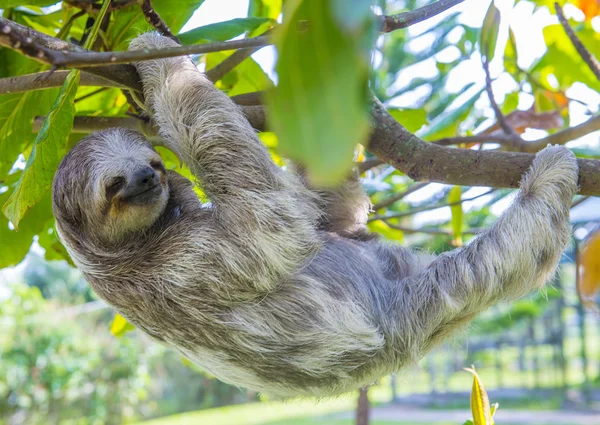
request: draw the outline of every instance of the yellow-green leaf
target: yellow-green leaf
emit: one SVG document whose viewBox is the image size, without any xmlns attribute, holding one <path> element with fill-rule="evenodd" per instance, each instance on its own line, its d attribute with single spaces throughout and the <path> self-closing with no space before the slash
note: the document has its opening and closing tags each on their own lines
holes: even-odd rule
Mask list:
<svg viewBox="0 0 600 425">
<path fill-rule="evenodd" d="M 392 108 L 387 110 L 398 122 L 410 132 L 413 133 L 419 130 L 428 123 L 427 120 L 427 112 L 423 109 Z"/>
<path fill-rule="evenodd" d="M 451 189 L 448 197 L 448 201 L 451 205 L 452 221 L 451 219 L 452 228 L 454 236 L 454 241 L 457 246 L 462 246 L 463 214 L 463 206 L 461 202 L 462 190 L 460 186 L 456 186 Z"/>
<path fill-rule="evenodd" d="M 465 370 L 473 374 L 473 383 L 470 401 L 471 403 L 471 409 L 473 417 L 473 425 L 493 425 L 492 417 L 488 395 L 485 390 L 482 382 L 473 365 L 471 368 L 466 368 Z"/>
<path fill-rule="evenodd" d="M 492 1 L 485 17 L 481 30 L 480 40 L 481 54 L 486 57 L 486 58 L 489 63 L 493 59 L 495 52 L 499 31 L 501 16 L 493 1 Z"/>
<path fill-rule="evenodd" d="M 117 337 L 121 337 L 128 332 L 136 328 L 128 322 L 124 317 L 116 313 L 115 316 L 110 326 L 110 330 L 113 335 Z"/>
<path fill-rule="evenodd" d="M 45 120 L 34 144 L 21 177 L 8 201 L 3 205 L 3 212 L 16 228 L 26 212 L 35 204 L 42 199 L 51 186 L 55 171 L 65 153 L 68 140 L 72 128 L 75 111 L 74 100 L 79 81 L 80 72 L 74 69 L 68 75 L 55 102 Z"/>
</svg>

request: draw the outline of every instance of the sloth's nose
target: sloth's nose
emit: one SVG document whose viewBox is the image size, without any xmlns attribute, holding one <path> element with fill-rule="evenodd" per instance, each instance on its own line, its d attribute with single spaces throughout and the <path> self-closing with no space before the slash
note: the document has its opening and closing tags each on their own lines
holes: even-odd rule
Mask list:
<svg viewBox="0 0 600 425">
<path fill-rule="evenodd" d="M 150 167 L 146 167 L 135 172 L 134 177 L 135 186 L 140 190 L 148 189 L 154 187 L 158 183 L 159 179 L 158 175 L 155 170 Z"/>
</svg>

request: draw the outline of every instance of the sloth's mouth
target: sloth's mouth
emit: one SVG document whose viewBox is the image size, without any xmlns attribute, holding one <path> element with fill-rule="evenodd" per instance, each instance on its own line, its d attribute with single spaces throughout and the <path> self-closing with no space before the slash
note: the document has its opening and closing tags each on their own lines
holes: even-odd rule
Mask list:
<svg viewBox="0 0 600 425">
<path fill-rule="evenodd" d="M 156 196 L 162 192 L 162 186 L 160 182 L 155 185 L 147 189 L 137 192 L 128 194 L 122 199 L 126 202 L 132 204 L 145 204 L 150 202 L 154 200 Z"/>
</svg>

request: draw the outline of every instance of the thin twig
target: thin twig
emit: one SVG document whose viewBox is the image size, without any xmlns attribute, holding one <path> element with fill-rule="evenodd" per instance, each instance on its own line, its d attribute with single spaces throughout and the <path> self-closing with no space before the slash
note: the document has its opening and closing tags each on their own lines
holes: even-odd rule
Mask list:
<svg viewBox="0 0 600 425">
<path fill-rule="evenodd" d="M 359 174 L 361 174 L 378 166 L 384 164 L 384 162 L 377 158 L 371 158 L 361 162 L 357 163 L 356 167 Z"/>
<path fill-rule="evenodd" d="M 596 58 L 591 53 L 583 44 L 576 35 L 570 26 L 564 14 L 561 6 L 556 1 L 555 6 L 558 18 L 568 37 L 578 53 L 590 69 L 594 74 L 599 81 L 600 79 L 600 65 Z"/>
<path fill-rule="evenodd" d="M 9 26 L 0 26 L 0 30 L 12 40 L 11 46 L 26 55 L 41 62 L 60 68 L 64 67 L 83 68 L 102 66 L 108 64 L 125 64 L 157 59 L 161 59 L 188 55 L 209 53 L 251 47 L 265 46 L 273 43 L 268 36 L 246 39 L 185 46 L 179 46 L 157 49 L 148 49 L 117 52 L 80 52 L 53 50 L 33 43 L 33 41 L 23 37 L 19 34 L 11 31 Z"/>
<path fill-rule="evenodd" d="M 0 78 L 0 95 L 4 94 L 17 93 L 52 88 L 57 87 L 61 87 L 70 71 L 64 70 L 59 70 L 52 72 L 48 71 L 12 77 Z M 79 86 L 94 86 L 103 87 L 126 88 L 126 86 L 104 78 L 82 71 L 80 78 Z"/>
<path fill-rule="evenodd" d="M 424 21 L 445 11 L 464 1 L 465 0 L 440 0 L 438 1 L 415 10 L 394 15 L 378 17 L 381 21 L 381 32 L 386 33 L 394 31 L 398 29 L 406 28 L 414 24 Z"/>
<path fill-rule="evenodd" d="M 489 61 L 487 57 L 483 55 L 482 62 L 486 77 L 485 81 L 486 91 L 491 105 L 493 110 L 496 117 L 497 122 L 507 136 L 518 146 L 520 146 L 522 139 L 515 131 L 506 121 L 503 114 L 495 100 L 493 92 L 491 76 L 489 66 Z"/>
<path fill-rule="evenodd" d="M 369 222 L 380 220 L 388 220 L 394 218 L 400 218 L 414 215 L 415 214 L 423 212 L 430 211 L 446 207 L 449 207 L 462 204 L 462 203 L 475 200 L 493 193 L 497 189 L 491 189 L 476 196 L 469 198 L 465 198 L 455 202 L 449 203 L 439 204 L 431 206 L 423 207 L 419 208 L 415 208 L 409 211 L 404 212 L 385 215 L 378 215 L 368 219 Z"/>
<path fill-rule="evenodd" d="M 576 126 L 567 128 L 539 139 L 529 141 L 523 140 L 519 149 L 521 152 L 534 153 L 538 152 L 549 144 L 556 145 L 564 145 L 567 143 L 589 134 L 595 131 L 600 131 L 600 114 Z M 478 143 L 482 144 L 489 143 L 499 144 L 508 147 L 513 147 L 513 140 L 504 135 L 477 135 L 473 136 L 466 136 L 441 139 L 431 142 L 441 146 L 448 146 L 462 144 L 471 144 Z"/>
<path fill-rule="evenodd" d="M 139 4 L 147 22 L 151 25 L 162 35 L 170 38 L 180 44 L 179 39 L 173 34 L 168 26 L 152 6 L 151 1 L 149 0 L 138 0 L 138 4 Z"/>
<path fill-rule="evenodd" d="M 109 88 L 103 87 L 86 94 L 79 97 L 74 100 L 74 103 L 77 103 L 82 101 L 86 99 L 102 92 L 106 91 Z"/>
<path fill-rule="evenodd" d="M 413 185 L 403 192 L 398 193 L 387 198 L 378 203 L 373 206 L 373 212 L 387 207 L 391 205 L 409 195 L 423 188 L 430 183 L 425 183 L 421 182 Z"/>
<path fill-rule="evenodd" d="M 434 235 L 455 236 L 454 232 L 444 230 L 435 228 L 411 228 L 390 223 L 386 222 L 388 226 L 396 230 L 399 230 L 405 233 L 421 233 Z M 463 234 L 477 234 L 483 231 L 484 229 L 477 228 L 473 228 L 460 232 Z"/>
</svg>

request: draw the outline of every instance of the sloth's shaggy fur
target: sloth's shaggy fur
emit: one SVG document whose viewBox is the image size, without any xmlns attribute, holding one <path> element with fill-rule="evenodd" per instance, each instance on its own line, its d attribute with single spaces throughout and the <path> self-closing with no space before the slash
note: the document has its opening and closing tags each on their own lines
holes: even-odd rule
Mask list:
<svg viewBox="0 0 600 425">
<path fill-rule="evenodd" d="M 189 180 L 154 164 L 161 178 L 160 193 L 147 202 L 132 203 L 118 193 L 108 195 L 107 183 L 117 175 L 128 181 L 133 171 L 159 158 L 141 134 L 116 128 L 85 137 L 62 161 L 53 185 L 53 207 L 61 240 L 97 294 L 145 333 L 171 346 L 225 382 L 280 396 L 337 394 L 360 387 L 416 361 L 439 342 L 496 302 L 513 300 L 543 286 L 554 271 L 570 235 L 569 206 L 577 188 L 578 170 L 574 156 L 565 148 L 549 147 L 540 152 L 523 180 L 517 198 L 496 223 L 467 246 L 435 258 L 368 238 L 365 225 L 370 202 L 355 181 L 334 190 L 316 192 L 307 188 L 299 175 L 276 168 L 268 153 L 236 105 L 210 83 L 186 57 L 147 61 L 136 65 L 143 81 L 147 105 L 170 148 L 180 154 L 211 202 L 202 206 Z M 173 41 L 150 32 L 133 40 L 131 49 L 172 46 Z"/>
</svg>

